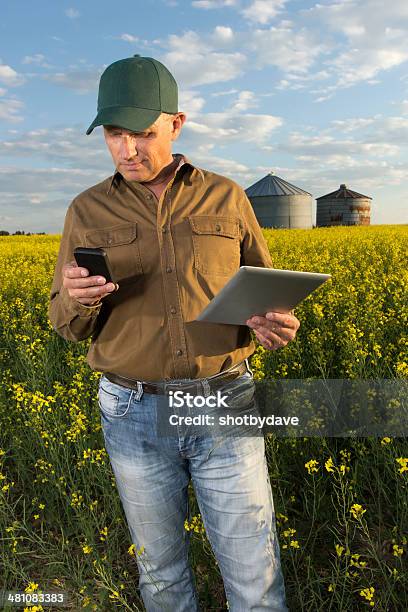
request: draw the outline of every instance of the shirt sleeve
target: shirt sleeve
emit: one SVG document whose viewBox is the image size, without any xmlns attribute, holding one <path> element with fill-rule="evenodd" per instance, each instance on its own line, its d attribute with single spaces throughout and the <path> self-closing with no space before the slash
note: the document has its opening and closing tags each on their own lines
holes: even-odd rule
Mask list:
<svg viewBox="0 0 408 612">
<path fill-rule="evenodd" d="M 63 286 L 62 267 L 74 259 L 74 248 L 81 245 L 81 240 L 78 233 L 78 227 L 75 223 L 75 212 L 70 204 L 65 217 L 64 227 L 59 249 L 54 275 L 50 292 L 50 300 L 48 308 L 48 316 L 54 330 L 65 339 L 73 342 L 77 342 L 88 338 L 96 328 L 97 318 L 102 306 L 102 302 L 92 306 L 83 305 L 74 298 L 70 296 L 67 289 Z"/>
<path fill-rule="evenodd" d="M 274 268 L 268 246 L 257 219 L 251 203 L 244 191 L 240 200 L 240 210 L 243 235 L 241 239 L 241 261 L 240 265 L 245 265 L 269 268 Z"/>
</svg>

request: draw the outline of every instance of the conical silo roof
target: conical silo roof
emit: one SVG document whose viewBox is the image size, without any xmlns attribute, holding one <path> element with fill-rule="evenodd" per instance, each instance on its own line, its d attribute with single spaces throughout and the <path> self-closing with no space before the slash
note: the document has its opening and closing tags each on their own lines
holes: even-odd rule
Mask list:
<svg viewBox="0 0 408 612">
<path fill-rule="evenodd" d="M 302 195 L 308 195 L 313 195 L 289 183 L 276 175 L 272 171 L 264 177 L 246 189 L 245 192 L 248 197 L 271 196 Z"/>
<path fill-rule="evenodd" d="M 330 199 L 347 199 L 345 198 L 358 199 L 362 198 L 365 199 L 372 199 L 371 197 L 356 192 L 349 189 L 346 184 L 341 184 L 338 190 L 325 195 L 315 199 L 317 200 Z"/>
</svg>

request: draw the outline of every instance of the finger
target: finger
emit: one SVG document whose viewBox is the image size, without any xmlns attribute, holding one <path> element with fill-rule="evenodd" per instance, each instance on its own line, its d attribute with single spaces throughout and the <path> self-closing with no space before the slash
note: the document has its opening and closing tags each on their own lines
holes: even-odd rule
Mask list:
<svg viewBox="0 0 408 612">
<path fill-rule="evenodd" d="M 296 329 L 299 327 L 300 323 L 297 318 L 292 315 L 273 311 L 266 313 L 266 319 L 273 322 L 278 324 L 283 327 L 291 329 Z"/>
<path fill-rule="evenodd" d="M 262 337 L 271 342 L 274 346 L 279 347 L 287 346 L 285 345 L 290 341 L 273 332 L 266 328 L 260 328 L 257 330 L 262 336 Z"/>
<path fill-rule="evenodd" d="M 262 345 L 265 348 L 270 349 L 268 350 L 274 349 L 274 345 L 272 341 L 262 335 L 260 332 L 256 331 L 255 330 L 255 334 L 258 340 Z"/>
<path fill-rule="evenodd" d="M 69 277 L 67 278 L 89 277 L 89 271 L 88 269 L 84 267 L 74 266 L 70 264 L 68 264 L 64 267 L 63 272 L 64 270 L 64 276 Z"/>
<path fill-rule="evenodd" d="M 286 343 L 294 339 L 295 334 L 293 329 L 278 326 L 279 325 L 268 322 L 264 325 L 259 325 L 254 328 L 255 331 L 259 331 L 265 338 L 271 338 L 275 342 L 277 337 L 282 342 Z"/>
<path fill-rule="evenodd" d="M 81 298 L 91 298 L 93 299 L 97 297 L 103 297 L 106 295 L 115 291 L 115 285 L 112 283 L 107 283 L 102 287 L 97 286 L 95 287 L 89 287 L 82 289 L 78 288 L 69 290 L 70 296 L 76 298 L 76 299 Z"/>
<path fill-rule="evenodd" d="M 106 279 L 101 276 L 93 276 L 84 278 L 78 277 L 65 277 L 65 286 L 71 289 L 91 287 L 96 285 L 98 286 L 102 286 L 106 284 Z"/>
</svg>

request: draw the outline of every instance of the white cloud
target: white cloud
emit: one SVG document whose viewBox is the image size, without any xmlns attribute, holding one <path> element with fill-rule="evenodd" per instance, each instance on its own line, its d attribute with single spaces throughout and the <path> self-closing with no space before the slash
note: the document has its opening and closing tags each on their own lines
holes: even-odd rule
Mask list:
<svg viewBox="0 0 408 612">
<path fill-rule="evenodd" d="M 335 68 L 337 73 L 341 75 L 338 79 L 338 82 L 342 87 L 352 85 L 361 81 L 368 81 L 374 77 L 379 73 L 399 65 L 408 60 L 408 44 L 404 43 L 403 47 L 393 48 L 355 48 L 341 54 L 329 63 Z"/>
<path fill-rule="evenodd" d="M 344 133 L 349 133 L 371 125 L 381 118 L 381 115 L 376 115 L 372 117 L 363 117 L 351 118 L 343 120 L 333 120 L 332 124 L 336 130 L 340 130 Z"/>
<path fill-rule="evenodd" d="M 240 112 L 248 110 L 250 108 L 255 108 L 259 105 L 258 98 L 254 92 L 246 90 L 239 92 L 238 98 L 231 107 L 230 112 L 240 113 Z"/>
<path fill-rule="evenodd" d="M 233 43 L 235 38 L 234 33 L 231 27 L 223 26 L 216 26 L 211 36 L 211 40 L 213 44 L 222 46 L 227 44 L 229 47 Z"/>
<path fill-rule="evenodd" d="M 65 15 L 71 19 L 74 19 L 79 17 L 80 15 L 79 11 L 77 9 L 73 8 L 69 8 L 65 10 Z"/>
<path fill-rule="evenodd" d="M 408 99 L 405 99 L 399 103 L 401 110 L 401 111 L 404 115 L 407 114 L 408 114 Z"/>
<path fill-rule="evenodd" d="M 59 129 L 49 129 L 45 128 L 27 131 L 19 134 L 13 139 L 0 141 L 0 156 L 18 158 L 25 158 L 45 160 L 53 164 L 58 163 L 72 167 L 80 166 L 85 172 L 98 171 L 109 166 L 106 162 L 109 158 L 102 134 L 96 130 L 94 136 L 85 136 L 86 125 Z"/>
<path fill-rule="evenodd" d="M 46 62 L 45 59 L 46 59 L 44 55 L 40 54 L 36 54 L 31 56 L 27 55 L 25 56 L 24 57 L 21 63 L 24 64 L 34 64 L 38 65 L 42 67 L 49 68 L 52 66 Z"/>
<path fill-rule="evenodd" d="M 84 94 L 97 91 L 100 76 L 103 70 L 89 69 L 91 70 L 74 70 L 66 72 L 59 72 L 51 74 L 44 74 L 38 75 L 43 79 L 72 90 L 79 94 Z"/>
<path fill-rule="evenodd" d="M 132 43 L 136 42 L 140 39 L 130 34 L 125 33 L 120 36 L 120 38 L 121 40 Z"/>
<path fill-rule="evenodd" d="M 238 90 L 236 89 L 229 89 L 231 90 L 217 92 L 213 92 L 210 94 L 212 98 L 213 97 L 224 96 L 233 94 L 238 93 Z"/>
<path fill-rule="evenodd" d="M 190 90 L 179 90 L 179 109 L 186 113 L 188 121 L 193 118 L 199 115 L 205 104 L 205 99 L 197 94 L 197 92 Z"/>
<path fill-rule="evenodd" d="M 244 17 L 249 21 L 265 25 L 279 14 L 284 7 L 287 0 L 254 0 L 248 7 L 241 11 Z"/>
<path fill-rule="evenodd" d="M 82 168 L 67 168 L 47 167 L 31 169 L 23 168 L 11 167 L 0 167 L 1 197 L 3 196 L 3 192 L 16 193 L 23 193 L 30 197 L 32 193 L 40 194 L 38 193 L 48 194 L 48 199 L 52 193 L 61 192 L 76 194 L 109 175 L 104 173 L 96 173 L 95 170 L 85 170 Z"/>
<path fill-rule="evenodd" d="M 204 139 L 208 142 L 218 142 L 221 146 L 237 142 L 244 146 L 250 143 L 257 145 L 265 142 L 271 136 L 272 132 L 282 125 L 282 121 L 279 117 L 275 117 L 271 115 L 253 114 L 235 114 L 229 111 L 222 113 L 208 113 L 200 117 L 199 121 L 194 121 L 186 122 L 184 129 L 190 137 L 189 142 Z"/>
<path fill-rule="evenodd" d="M 24 77 L 16 72 L 15 70 L 8 65 L 2 64 L 0 59 L 0 82 L 4 84 L 9 87 L 13 87 L 22 85 L 25 81 Z"/>
<path fill-rule="evenodd" d="M 366 0 L 362 2 L 358 0 L 349 0 L 345 2 L 335 2 L 331 4 L 316 4 L 313 8 L 301 12 L 306 20 L 316 27 L 320 25 L 322 29 L 333 32 L 344 37 L 345 43 L 332 57 L 325 62 L 336 81 L 336 87 L 348 87 L 363 81 L 373 84 L 380 73 L 400 65 L 408 60 L 408 41 L 406 35 L 408 23 L 408 3 L 404 0 L 394 0 L 386 5 L 382 0 Z M 320 93 L 330 93 L 329 87 Z"/>
<path fill-rule="evenodd" d="M 0 98 L 0 120 L 11 123 L 18 123 L 23 121 L 23 118 L 20 114 L 20 112 L 24 106 L 23 102 L 19 100 L 11 98 Z"/>
<path fill-rule="evenodd" d="M 168 45 L 169 51 L 164 55 L 163 62 L 175 76 L 179 85 L 186 88 L 193 86 L 231 80 L 243 73 L 247 58 L 241 52 L 223 53 L 215 51 L 210 43 L 205 41 L 200 35 L 193 31 L 189 31 L 180 36 L 170 35 L 168 39 Z"/>
<path fill-rule="evenodd" d="M 210 9 L 218 9 L 226 7 L 233 7 L 237 5 L 237 0 L 193 0 L 191 4 L 196 8 L 209 10 Z"/>
<path fill-rule="evenodd" d="M 259 69 L 269 65 L 275 66 L 284 72 L 289 74 L 306 73 L 321 54 L 327 52 L 327 45 L 323 42 L 313 33 L 305 28 L 293 29 L 289 27 L 278 26 L 267 29 L 258 29 L 252 32 L 248 37 L 248 47 L 255 55 L 254 63 Z"/>
</svg>

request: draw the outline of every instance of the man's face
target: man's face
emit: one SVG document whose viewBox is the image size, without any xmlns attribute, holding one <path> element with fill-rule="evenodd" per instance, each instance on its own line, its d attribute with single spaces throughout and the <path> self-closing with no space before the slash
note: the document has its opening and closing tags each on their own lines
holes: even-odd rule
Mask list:
<svg viewBox="0 0 408 612">
<path fill-rule="evenodd" d="M 176 115 L 170 116 L 163 114 L 148 128 L 142 132 L 135 132 L 116 126 L 103 125 L 105 140 L 113 159 L 116 169 L 128 180 L 133 180 L 141 182 L 147 182 L 153 180 L 165 166 L 169 165 L 173 160 L 171 151 L 172 141 L 177 139 L 186 118 L 185 113 L 177 113 Z"/>
</svg>

